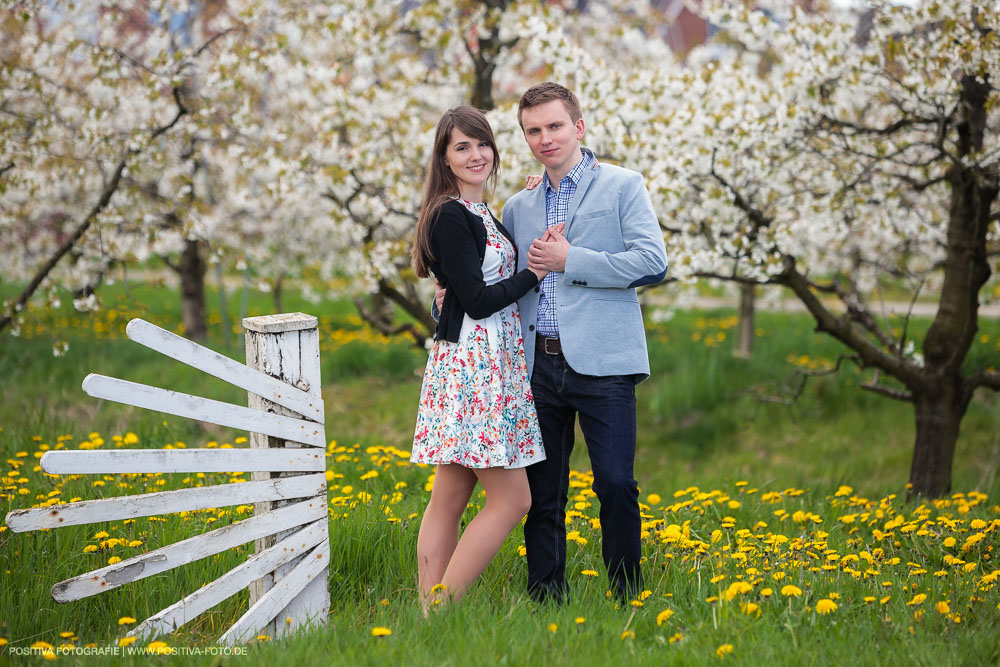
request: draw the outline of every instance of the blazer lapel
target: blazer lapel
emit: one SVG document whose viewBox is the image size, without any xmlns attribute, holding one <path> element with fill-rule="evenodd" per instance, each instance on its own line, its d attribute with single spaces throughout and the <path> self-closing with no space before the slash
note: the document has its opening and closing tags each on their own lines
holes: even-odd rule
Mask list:
<svg viewBox="0 0 1000 667">
<path fill-rule="evenodd" d="M 589 187 L 596 179 L 599 167 L 599 164 L 595 162 L 592 168 L 586 170 L 583 174 L 575 192 L 572 197 L 569 203 L 567 212 L 566 225 L 563 234 L 568 237 L 571 224 L 577 210 Z"/>
</svg>

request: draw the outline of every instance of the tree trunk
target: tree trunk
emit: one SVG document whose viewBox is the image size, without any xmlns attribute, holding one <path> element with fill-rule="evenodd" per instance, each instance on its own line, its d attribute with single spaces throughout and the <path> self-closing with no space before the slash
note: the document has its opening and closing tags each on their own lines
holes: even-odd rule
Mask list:
<svg viewBox="0 0 1000 667">
<path fill-rule="evenodd" d="M 961 377 L 957 377 L 941 386 L 935 386 L 931 392 L 914 396 L 916 434 L 910 475 L 908 496 L 942 497 L 950 492 L 953 458 L 962 420 L 968 405 Z"/>
<path fill-rule="evenodd" d="M 755 330 L 755 285 L 743 284 L 740 287 L 739 318 L 739 333 L 734 350 L 734 356 L 748 359 L 753 356 L 753 350 Z"/>
<path fill-rule="evenodd" d="M 276 278 L 272 285 L 272 296 L 274 307 L 274 313 L 277 314 L 284 313 L 283 304 L 283 283 L 284 273 L 280 272 Z"/>
<path fill-rule="evenodd" d="M 207 335 L 207 328 L 205 318 L 205 278 L 207 267 L 201 252 L 202 241 L 187 239 L 181 256 L 181 260 L 177 268 L 180 277 L 181 287 L 182 309 L 183 323 L 186 337 L 202 341 Z"/>
<path fill-rule="evenodd" d="M 946 494 L 950 489 L 952 459 L 961 421 L 974 390 L 962 376 L 962 368 L 978 330 L 978 296 L 991 273 L 987 257 L 986 242 L 992 206 L 1000 190 L 996 163 L 987 168 L 955 162 L 947 171 L 951 193 L 943 282 L 937 313 L 924 340 L 925 381 L 914 391 L 917 431 L 911 474 L 910 495 L 937 496 Z M 991 89 L 988 84 L 966 75 L 963 79 L 961 119 L 957 125 L 959 151 L 963 156 L 983 149 L 986 103 Z"/>
</svg>

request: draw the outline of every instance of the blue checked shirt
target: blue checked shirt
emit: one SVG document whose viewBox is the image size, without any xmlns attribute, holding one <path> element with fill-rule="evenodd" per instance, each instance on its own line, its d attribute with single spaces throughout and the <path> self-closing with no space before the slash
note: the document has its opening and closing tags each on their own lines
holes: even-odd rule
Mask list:
<svg viewBox="0 0 1000 667">
<path fill-rule="evenodd" d="M 569 203 L 575 192 L 585 170 L 592 167 L 596 161 L 594 154 L 588 149 L 582 149 L 582 158 L 562 180 L 557 191 L 552 187 L 546 172 L 542 184 L 545 190 L 546 200 L 546 230 L 554 225 L 566 222 Z M 555 338 L 559 338 L 559 332 L 556 309 L 557 272 L 549 272 L 541 283 L 541 290 L 538 307 L 536 328 L 539 335 Z"/>
</svg>

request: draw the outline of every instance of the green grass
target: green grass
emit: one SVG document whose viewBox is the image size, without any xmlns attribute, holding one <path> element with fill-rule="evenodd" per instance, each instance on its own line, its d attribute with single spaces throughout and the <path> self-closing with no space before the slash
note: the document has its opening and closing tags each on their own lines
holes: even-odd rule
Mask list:
<svg viewBox="0 0 1000 667">
<path fill-rule="evenodd" d="M 912 408 L 857 389 L 868 377 L 853 370 L 809 379 L 793 405 L 761 402 L 761 397 L 785 397 L 798 386 L 797 368 L 830 366 L 842 352 L 834 342 L 813 333 L 807 317 L 760 312 L 754 359 L 733 358 L 730 312 L 682 313 L 649 331 L 652 378 L 638 387 L 639 435 L 637 470 L 648 523 L 644 569 L 649 596 L 640 607 L 617 609 L 606 599 L 599 533 L 589 524 L 598 509 L 584 478 L 573 491 L 581 508 L 572 523 L 586 544 L 570 543 L 571 604 L 541 608 L 523 597 L 525 574 L 519 528 L 463 603 L 424 621 L 416 603 L 415 543 L 430 470 L 404 463 L 412 435 L 424 353 L 404 339 L 383 340 L 362 328 L 345 302 L 302 303 L 289 296 L 285 308 L 320 315 L 329 458 L 331 514 L 330 618 L 326 628 L 279 641 L 251 643 L 248 656 L 222 658 L 236 664 L 606 664 L 614 660 L 651 664 L 714 664 L 720 645 L 734 646 L 723 662 L 791 664 L 994 664 L 1000 659 L 998 589 L 981 578 L 994 570 L 1000 491 L 1000 398 L 987 393 L 976 398 L 965 420 L 954 465 L 954 491 L 986 493 L 923 506 L 903 502 L 913 436 Z M 4 334 L 0 348 L 0 448 L 7 462 L 3 513 L 55 497 L 88 499 L 230 481 L 231 475 L 52 477 L 33 470 L 44 447 L 77 446 L 95 433 L 114 448 L 114 436 L 135 433 L 140 448 L 234 443 L 241 433 L 88 398 L 79 387 L 85 374 L 95 372 L 238 403 L 245 394 L 124 339 L 124 324 L 135 315 L 175 330 L 179 312 L 175 293 L 162 287 L 134 285 L 105 292 L 105 310 L 92 315 L 29 313 L 19 339 Z M 60 606 L 49 597 L 52 584 L 104 565 L 110 556 L 129 557 L 226 524 L 240 515 L 230 509 L 21 534 L 0 531 L 0 636 L 12 642 L 0 650 L 0 662 L 23 660 L 10 651 L 40 640 L 58 646 L 61 632 L 73 632 L 75 645 L 106 644 L 125 633 L 119 617 L 145 618 L 242 562 L 253 549 L 250 545 L 84 600 Z M 172 647 L 208 647 L 248 606 L 244 592 L 164 639 Z M 839 557 L 876 553 L 873 573 L 854 578 L 842 564 L 824 571 L 828 550 Z M 222 317 L 212 312 L 210 346 L 241 360 L 244 354 L 233 331 L 221 332 Z M 986 321 L 975 354 L 996 356 L 1000 322 Z M 836 612 L 819 616 L 814 604 L 831 593 L 838 593 Z M 99 530 L 143 545 L 100 547 Z M 254 293 L 248 315 L 269 313 L 269 299 Z M 576 471 L 589 468 L 581 436 L 572 460 Z M 726 600 L 727 587 L 741 580 L 753 590 Z M 804 590 L 798 599 L 780 595 L 787 582 Z M 945 560 L 947 554 L 977 565 L 972 572 Z M 51 356 L 56 340 L 70 344 L 64 357 Z M 934 609 L 944 599 L 959 622 Z M 125 662 L 170 661 L 178 658 L 131 657 Z M 663 626 L 655 621 L 664 608 L 675 612 Z M 392 636 L 373 638 L 371 629 L 390 627 Z M 670 526 L 689 531 L 683 539 L 671 539 Z M 982 539 L 963 552 L 964 541 L 980 532 Z M 760 616 L 744 613 L 748 601 L 759 606 Z M 898 516 L 904 523 L 889 531 L 884 524 Z M 765 543 L 780 535 L 790 539 L 783 546 Z M 213 665 L 218 657 L 203 655 L 196 662 Z M 483 499 L 475 495 L 467 520 Z M 854 489 L 834 496 L 841 484 Z M 925 602 L 908 605 L 921 592 Z M 743 549 L 747 562 L 732 558 Z"/>
</svg>

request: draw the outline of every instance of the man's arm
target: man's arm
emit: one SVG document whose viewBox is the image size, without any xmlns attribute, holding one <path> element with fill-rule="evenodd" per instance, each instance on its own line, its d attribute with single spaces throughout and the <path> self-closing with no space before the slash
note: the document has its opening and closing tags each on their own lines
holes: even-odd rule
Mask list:
<svg viewBox="0 0 1000 667">
<path fill-rule="evenodd" d="M 529 266 L 565 272 L 564 280 L 568 283 L 595 288 L 629 288 L 660 282 L 666 276 L 667 262 L 662 233 L 642 178 L 637 174 L 624 185 L 620 198 L 619 214 L 625 250 L 620 252 L 599 251 L 569 244 L 564 237 L 558 236 L 551 242 L 536 241 L 529 253 Z"/>
</svg>

